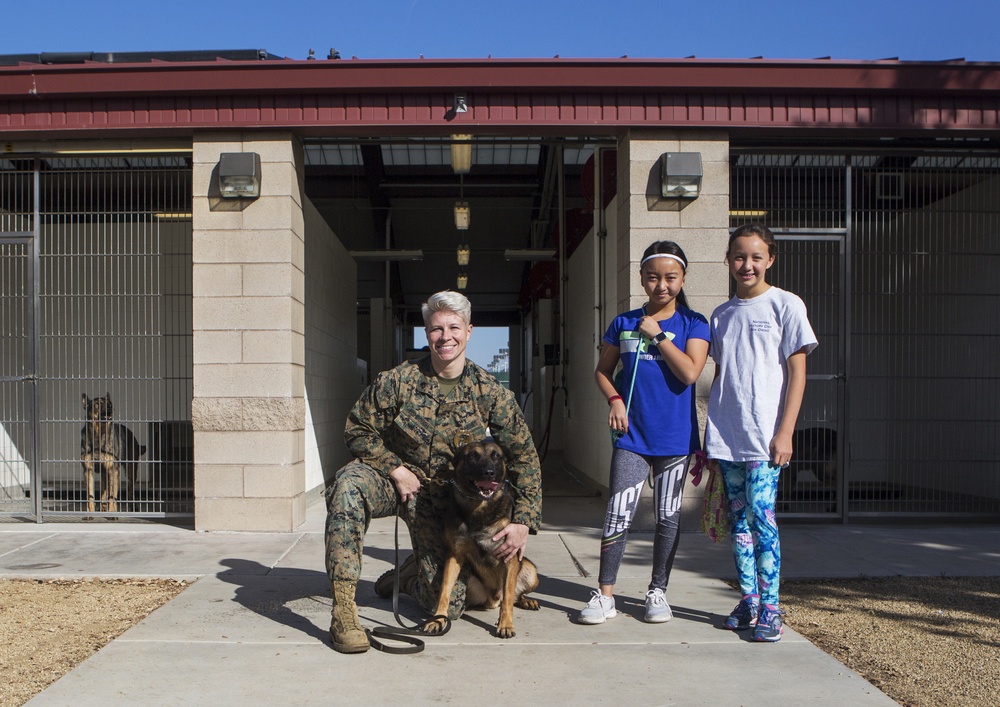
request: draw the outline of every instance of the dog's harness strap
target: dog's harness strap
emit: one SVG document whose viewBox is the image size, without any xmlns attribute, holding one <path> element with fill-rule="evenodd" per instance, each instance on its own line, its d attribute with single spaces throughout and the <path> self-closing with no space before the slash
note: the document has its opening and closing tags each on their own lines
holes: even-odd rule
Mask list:
<svg viewBox="0 0 1000 707">
<path fill-rule="evenodd" d="M 422 652 L 425 647 L 425 642 L 416 636 L 428 635 L 419 629 L 421 625 L 407 626 L 399 615 L 399 592 L 400 570 L 398 529 L 401 511 L 401 506 L 397 506 L 397 511 L 394 529 L 395 551 L 395 568 L 393 584 L 393 614 L 400 628 L 390 627 L 377 627 L 366 632 L 371 647 L 382 652 L 394 654 L 410 654 Z M 442 619 L 444 623 L 444 629 L 436 635 L 444 635 L 451 629 L 451 623 L 447 616 L 435 615 L 432 619 Z M 393 646 L 385 644 L 380 639 L 389 640 L 407 644 L 407 646 Z"/>
</svg>

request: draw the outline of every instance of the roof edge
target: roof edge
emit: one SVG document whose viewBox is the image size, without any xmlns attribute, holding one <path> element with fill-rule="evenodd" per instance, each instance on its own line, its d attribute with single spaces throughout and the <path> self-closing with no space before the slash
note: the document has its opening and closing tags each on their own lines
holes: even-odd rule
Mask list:
<svg viewBox="0 0 1000 707">
<path fill-rule="evenodd" d="M 612 93 L 631 92 L 665 92 L 900 93 L 924 94 L 1000 92 L 1000 62 L 870 60 L 700 59 L 452 59 L 228 60 L 220 57 L 211 61 L 118 63 L 24 64 L 0 67 L 0 99 L 121 96 L 176 96 L 204 94 L 393 93 L 425 91 L 552 92 Z"/>
</svg>

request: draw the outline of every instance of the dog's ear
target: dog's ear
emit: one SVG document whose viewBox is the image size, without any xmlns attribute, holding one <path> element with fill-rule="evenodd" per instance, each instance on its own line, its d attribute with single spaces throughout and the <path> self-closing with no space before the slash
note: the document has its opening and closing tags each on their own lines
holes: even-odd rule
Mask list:
<svg viewBox="0 0 1000 707">
<path fill-rule="evenodd" d="M 90 400 L 86 393 L 82 393 L 82 404 L 85 408 L 88 407 Z"/>
</svg>

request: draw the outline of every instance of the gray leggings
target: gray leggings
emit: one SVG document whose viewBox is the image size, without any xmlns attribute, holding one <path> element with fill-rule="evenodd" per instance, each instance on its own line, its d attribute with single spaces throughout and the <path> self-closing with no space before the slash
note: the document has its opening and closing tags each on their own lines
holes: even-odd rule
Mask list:
<svg viewBox="0 0 1000 707">
<path fill-rule="evenodd" d="M 678 545 L 682 495 L 689 456 L 647 457 L 623 449 L 614 449 L 612 458 L 609 486 L 610 495 L 601 544 L 599 583 L 603 585 L 614 585 L 625 550 L 628 531 L 633 521 L 641 492 L 651 469 L 653 475 L 654 511 L 656 522 L 653 550 L 653 566 L 649 589 L 659 588 L 665 591 Z"/>
</svg>

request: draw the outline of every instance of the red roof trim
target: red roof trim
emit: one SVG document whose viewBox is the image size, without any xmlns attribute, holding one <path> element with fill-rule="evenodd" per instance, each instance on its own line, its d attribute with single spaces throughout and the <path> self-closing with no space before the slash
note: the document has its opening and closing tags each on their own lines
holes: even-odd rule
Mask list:
<svg viewBox="0 0 1000 707">
<path fill-rule="evenodd" d="M 111 130 L 118 135 L 187 135 L 205 129 L 291 129 L 306 134 L 338 135 L 445 134 L 461 129 L 476 132 L 502 131 L 515 134 L 612 134 L 628 128 L 687 127 L 812 129 L 865 129 L 891 131 L 962 130 L 996 131 L 1000 125 L 1000 64 L 811 61 L 618 60 L 308 61 L 46 65 L 0 66 L 0 130 L 38 138 L 75 137 Z M 456 91 L 468 93 L 469 113 L 449 114 Z"/>
<path fill-rule="evenodd" d="M 162 135 L 188 135 L 199 129 L 290 129 L 306 134 L 341 135 L 390 135 L 418 129 L 422 134 L 445 135 L 459 130 L 473 132 L 510 132 L 516 134 L 612 134 L 627 128 L 687 127 L 815 129 L 865 129 L 891 131 L 962 130 L 997 130 L 1000 125 L 1000 96 L 989 101 L 973 97 L 849 96 L 770 94 L 765 95 L 660 93 L 637 94 L 515 93 L 469 93 L 470 111 L 448 120 L 451 93 L 379 94 L 190 97 L 186 98 L 109 98 L 0 102 L 0 132 L 37 133 L 37 137 L 65 137 L 110 130 Z"/>
<path fill-rule="evenodd" d="M 976 93 L 1000 91 L 1000 63 L 871 61 L 859 62 L 760 60 L 506 60 L 406 60 L 231 61 L 176 63 L 42 65 L 28 64 L 0 68 L 0 99 L 21 97 L 190 95 L 201 93 L 319 93 L 447 90 L 534 91 L 646 91 L 667 88 L 686 91 L 793 92 L 807 91 L 838 92 Z"/>
</svg>

